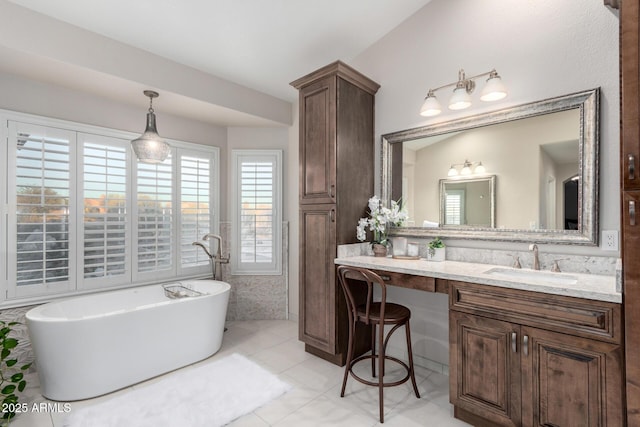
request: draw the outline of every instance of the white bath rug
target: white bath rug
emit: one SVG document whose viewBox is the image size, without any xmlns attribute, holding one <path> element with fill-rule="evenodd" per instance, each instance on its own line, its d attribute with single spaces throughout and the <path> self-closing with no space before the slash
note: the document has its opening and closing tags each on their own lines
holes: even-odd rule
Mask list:
<svg viewBox="0 0 640 427">
<path fill-rule="evenodd" d="M 212 427 L 225 425 L 235 419 L 256 409 L 289 390 L 291 387 L 255 363 L 238 354 L 233 354 L 222 359 L 194 368 L 175 372 L 160 381 L 140 387 L 106 401 L 74 410 L 73 407 L 63 426 L 67 427 Z"/>
</svg>

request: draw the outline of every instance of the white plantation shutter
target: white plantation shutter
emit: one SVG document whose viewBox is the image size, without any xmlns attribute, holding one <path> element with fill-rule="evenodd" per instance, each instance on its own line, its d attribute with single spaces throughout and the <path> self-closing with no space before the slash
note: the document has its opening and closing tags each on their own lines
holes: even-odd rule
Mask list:
<svg viewBox="0 0 640 427">
<path fill-rule="evenodd" d="M 282 152 L 278 150 L 233 150 L 234 206 L 233 236 L 237 244 L 232 257 L 232 267 L 235 274 L 281 274 L 281 268 L 282 204 L 281 200 L 282 184 L 281 164 L 282 160 Z"/>
<path fill-rule="evenodd" d="M 114 287 L 135 286 L 160 280 L 165 281 L 201 277 L 211 272 L 206 253 L 190 244 L 210 232 L 218 232 L 216 213 L 218 209 L 219 148 L 170 140 L 171 156 L 160 165 L 138 163 L 130 143 L 136 134 L 31 115 L 0 110 L 0 136 L 6 140 L 5 150 L 0 150 L 0 199 L 4 200 L 0 225 L 0 269 L 0 284 L 7 290 L 0 295 L 0 306 L 7 300 L 26 305 L 32 302 L 41 302 L 48 295 Z"/>
<path fill-rule="evenodd" d="M 464 191 L 460 190 L 451 190 L 446 193 L 445 208 L 445 225 L 461 225 L 463 220 L 462 216 L 464 209 Z"/>
<path fill-rule="evenodd" d="M 9 175 L 9 202 L 16 205 L 14 210 L 10 209 L 10 230 L 9 245 L 15 249 L 9 251 L 9 264 L 10 276 L 15 278 L 16 287 L 11 293 L 15 295 L 24 295 L 65 290 L 71 278 L 74 266 L 70 243 L 71 235 L 70 227 L 73 205 L 70 197 L 72 190 L 73 155 L 71 149 L 75 139 L 75 134 L 67 131 L 22 123 L 9 122 L 9 148 L 10 168 L 14 173 Z"/>
<path fill-rule="evenodd" d="M 128 141 L 80 133 L 78 137 L 82 152 L 82 195 L 83 217 L 82 233 L 84 260 L 82 275 L 86 282 L 105 283 L 99 278 L 108 278 L 108 284 L 122 283 L 130 280 L 130 255 L 129 240 L 130 226 L 127 187 L 127 159 Z"/>
<path fill-rule="evenodd" d="M 213 211 L 211 191 L 212 189 L 213 161 L 211 153 L 203 153 L 192 152 L 179 155 L 180 160 L 180 264 L 182 270 L 193 267 L 202 266 L 209 268 L 209 259 L 202 249 L 191 244 L 195 241 L 198 241 L 211 230 L 211 218 Z"/>
<path fill-rule="evenodd" d="M 137 272 L 144 272 L 168 270 L 173 269 L 173 253 L 172 249 L 173 229 L 173 208 L 172 203 L 173 187 L 171 155 L 162 164 L 155 164 L 137 163 Z"/>
</svg>

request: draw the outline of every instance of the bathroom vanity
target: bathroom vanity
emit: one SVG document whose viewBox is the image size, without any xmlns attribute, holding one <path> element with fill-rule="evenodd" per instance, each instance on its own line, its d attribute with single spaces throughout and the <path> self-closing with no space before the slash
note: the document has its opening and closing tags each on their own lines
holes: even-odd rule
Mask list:
<svg viewBox="0 0 640 427">
<path fill-rule="evenodd" d="M 411 261 L 367 256 L 337 258 L 334 263 L 368 268 L 377 271 L 389 285 L 449 294 L 450 400 L 455 409 L 455 416 L 476 426 L 530 426 L 547 425 L 570 426 L 616 426 L 624 424 L 623 376 L 623 343 L 620 293 L 616 292 L 616 277 L 513 269 L 491 265 L 449 261 L 435 263 L 422 260 Z"/>
</svg>

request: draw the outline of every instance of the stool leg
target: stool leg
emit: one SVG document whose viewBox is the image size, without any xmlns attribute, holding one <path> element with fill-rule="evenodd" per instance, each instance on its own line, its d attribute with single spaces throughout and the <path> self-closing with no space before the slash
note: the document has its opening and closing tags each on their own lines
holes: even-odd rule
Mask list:
<svg viewBox="0 0 640 427">
<path fill-rule="evenodd" d="M 353 342 L 354 342 L 356 323 L 350 315 L 349 320 L 349 331 L 348 346 L 347 357 L 344 374 L 342 387 L 340 396 L 344 397 L 348 377 L 351 369 L 351 365 L 353 357 L 354 346 Z"/>
<path fill-rule="evenodd" d="M 379 328 L 378 367 L 379 377 L 378 385 L 379 387 L 379 413 L 380 423 L 384 423 L 384 404 L 383 397 L 384 385 L 383 378 L 384 380 L 385 364 L 385 351 L 386 351 L 384 343 L 384 325 L 380 323 Z"/>
<path fill-rule="evenodd" d="M 408 357 L 409 361 L 410 375 L 414 391 L 417 398 L 421 398 L 418 390 L 416 381 L 415 376 L 413 359 L 412 352 L 411 338 L 409 321 L 407 321 L 405 325 L 407 343 Z"/>
<path fill-rule="evenodd" d="M 376 378 L 375 377 L 376 375 L 375 363 L 376 345 L 376 324 L 371 324 L 371 361 L 372 377 Z"/>
</svg>

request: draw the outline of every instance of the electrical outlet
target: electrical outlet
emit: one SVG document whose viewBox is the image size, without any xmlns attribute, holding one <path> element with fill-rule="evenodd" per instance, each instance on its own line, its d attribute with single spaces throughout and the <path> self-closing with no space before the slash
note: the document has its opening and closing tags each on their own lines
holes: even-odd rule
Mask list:
<svg viewBox="0 0 640 427">
<path fill-rule="evenodd" d="M 618 251 L 619 247 L 618 238 L 618 230 L 602 230 L 602 242 L 601 249 L 607 251 Z"/>
</svg>

